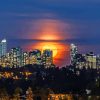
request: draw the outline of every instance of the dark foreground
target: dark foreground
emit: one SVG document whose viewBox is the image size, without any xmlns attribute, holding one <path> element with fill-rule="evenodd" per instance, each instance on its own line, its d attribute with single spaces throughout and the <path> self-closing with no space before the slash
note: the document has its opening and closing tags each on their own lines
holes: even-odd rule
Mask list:
<svg viewBox="0 0 100 100">
<path fill-rule="evenodd" d="M 21 68 L 1 68 L 0 71 L 0 100 L 100 100 L 100 70 L 96 69 L 84 69 L 86 68 L 80 69 L 75 69 L 75 67 L 73 66 L 69 66 L 61 68 L 61 69 L 53 67 L 54 68 L 44 68 L 44 66 L 32 65 L 28 65 Z"/>
</svg>

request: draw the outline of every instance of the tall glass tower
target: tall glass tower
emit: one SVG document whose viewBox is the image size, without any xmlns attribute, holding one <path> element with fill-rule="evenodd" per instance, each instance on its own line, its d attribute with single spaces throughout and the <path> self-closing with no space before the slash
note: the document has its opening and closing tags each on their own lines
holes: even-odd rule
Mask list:
<svg viewBox="0 0 100 100">
<path fill-rule="evenodd" d="M 34 50 L 30 52 L 29 53 L 30 64 L 34 64 L 41 65 L 41 51 L 37 49 Z"/>
<path fill-rule="evenodd" d="M 78 50 L 76 45 L 75 44 L 71 44 L 70 47 L 70 52 L 71 60 L 71 64 L 73 64 L 77 61 L 76 60 L 75 58 L 76 54 L 78 54 Z"/>
<path fill-rule="evenodd" d="M 42 58 L 42 63 L 46 68 L 50 67 L 53 63 L 53 54 L 52 50 L 48 49 L 47 49 L 43 51 Z"/>
<path fill-rule="evenodd" d="M 0 44 L 0 56 L 6 55 L 7 51 L 7 43 L 6 39 L 3 39 Z"/>
</svg>

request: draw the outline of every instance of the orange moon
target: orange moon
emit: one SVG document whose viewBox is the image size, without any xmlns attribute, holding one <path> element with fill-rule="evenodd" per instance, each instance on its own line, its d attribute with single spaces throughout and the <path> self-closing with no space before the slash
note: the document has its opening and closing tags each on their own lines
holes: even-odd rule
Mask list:
<svg viewBox="0 0 100 100">
<path fill-rule="evenodd" d="M 53 45 L 44 45 L 42 49 L 42 50 L 49 49 L 53 51 L 53 57 L 55 57 L 56 56 L 58 51 L 57 52 L 57 47 Z"/>
</svg>

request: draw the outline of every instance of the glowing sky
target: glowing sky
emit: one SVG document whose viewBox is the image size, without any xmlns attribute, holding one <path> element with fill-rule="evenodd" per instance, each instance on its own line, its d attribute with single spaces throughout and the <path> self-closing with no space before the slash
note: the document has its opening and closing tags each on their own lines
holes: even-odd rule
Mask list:
<svg viewBox="0 0 100 100">
<path fill-rule="evenodd" d="M 32 39 L 47 40 L 61 40 L 68 39 L 72 36 L 68 36 L 70 35 L 69 32 L 70 28 L 69 24 L 62 22 L 61 21 L 56 19 L 57 20 L 53 19 L 39 19 L 35 21 L 34 21 L 30 27 L 30 28 L 26 35 L 26 38 Z M 25 38 L 23 35 L 21 36 Z M 50 16 L 49 14 L 48 16 Z"/>
<path fill-rule="evenodd" d="M 66 37 L 71 36 L 76 39 L 84 39 L 97 40 L 100 35 L 99 24 L 100 26 L 100 12 L 99 14 L 100 8 L 100 1 L 98 0 L 1 0 L 0 5 L 0 32 L 1 36 L 0 38 L 5 37 L 3 36 L 10 38 L 19 38 L 23 37 L 24 38 L 31 37 L 35 39 L 35 36 L 37 39 L 39 32 L 38 34 L 36 33 L 37 31 L 40 32 L 40 30 L 43 32 L 45 31 L 40 28 L 45 27 L 45 25 L 51 26 L 52 30 L 50 30 L 46 27 L 46 31 L 51 31 L 53 30 L 52 25 L 57 29 L 61 26 L 60 31 L 59 33 L 55 32 L 50 34 L 53 34 L 55 37 L 56 33 L 58 38 L 61 37 L 62 39 L 68 38 Z"/>
<path fill-rule="evenodd" d="M 96 53 L 100 53 L 100 38 L 99 40 L 100 34 L 100 0 L 1 0 L 0 3 L 0 39 L 4 38 L 5 36 L 8 40 L 9 44 L 9 48 L 17 46 L 21 46 L 24 48 L 27 44 L 26 48 L 35 48 L 36 44 L 36 42 L 30 42 L 33 40 L 39 40 L 37 41 L 44 40 L 57 40 L 62 43 L 60 43 L 56 44 L 56 46 L 60 48 L 62 47 L 66 48 L 66 44 L 68 47 L 68 44 L 72 43 L 72 42 L 78 45 L 82 53 L 83 52 L 87 52 L 88 50 L 92 50 L 96 52 Z M 56 58 L 57 59 L 65 59 L 64 62 L 66 61 L 65 56 L 60 57 Z M 63 55 L 61 54 L 66 52 L 63 52 L 59 55 Z M 29 46 L 27 45 L 31 45 L 31 47 Z M 62 42 L 62 40 L 63 41 L 63 45 Z M 98 49 L 93 49 L 96 48 Z"/>
</svg>

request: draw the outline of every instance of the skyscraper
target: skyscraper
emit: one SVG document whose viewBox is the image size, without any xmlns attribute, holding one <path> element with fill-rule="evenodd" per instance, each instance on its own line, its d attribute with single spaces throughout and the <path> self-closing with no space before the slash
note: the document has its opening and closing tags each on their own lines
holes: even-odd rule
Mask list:
<svg viewBox="0 0 100 100">
<path fill-rule="evenodd" d="M 22 52 L 22 66 L 28 65 L 29 63 L 29 53 L 27 52 Z"/>
<path fill-rule="evenodd" d="M 10 52 L 11 62 L 11 67 L 21 67 L 22 65 L 22 49 L 18 47 L 19 48 L 12 48 Z"/>
<path fill-rule="evenodd" d="M 71 44 L 70 47 L 70 52 L 71 60 L 71 64 L 75 64 L 76 62 L 76 56 L 78 53 L 78 51 L 77 46 L 76 46 L 73 44 Z"/>
<path fill-rule="evenodd" d="M 42 58 L 42 64 L 47 68 L 51 66 L 52 66 L 53 62 L 53 54 L 51 50 L 47 49 L 43 51 Z"/>
<path fill-rule="evenodd" d="M 97 55 L 97 60 L 96 58 L 97 62 L 97 69 L 100 69 L 100 55 Z"/>
<path fill-rule="evenodd" d="M 7 51 L 7 43 L 6 39 L 3 39 L 0 44 L 0 56 L 2 56 L 6 55 Z"/>
<path fill-rule="evenodd" d="M 96 69 L 97 67 L 97 56 L 93 54 L 95 53 L 91 52 L 87 54 L 86 55 L 86 66 L 87 68 L 91 68 Z"/>
<path fill-rule="evenodd" d="M 41 51 L 37 49 L 34 50 L 30 52 L 29 51 L 29 56 L 30 64 L 34 64 L 41 65 Z"/>
</svg>

